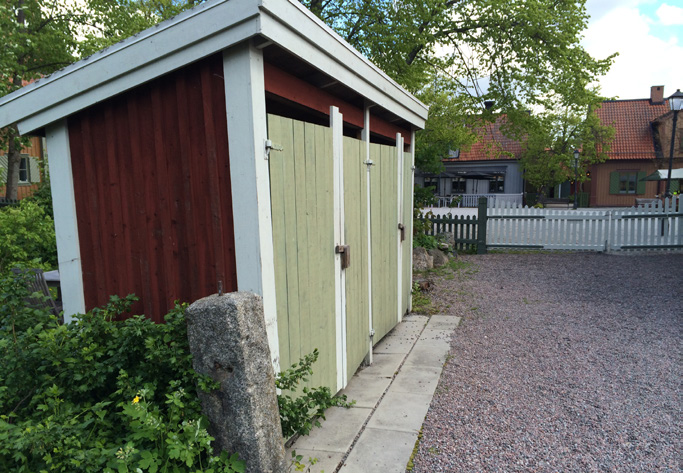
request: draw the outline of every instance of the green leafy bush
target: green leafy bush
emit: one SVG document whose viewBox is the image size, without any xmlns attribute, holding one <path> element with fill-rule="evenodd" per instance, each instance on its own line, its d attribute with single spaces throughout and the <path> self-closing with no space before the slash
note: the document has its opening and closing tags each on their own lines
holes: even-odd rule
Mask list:
<svg viewBox="0 0 683 473">
<path fill-rule="evenodd" d="M 141 316 L 115 322 L 116 316 L 129 308 L 135 297 L 112 297 L 110 304 L 80 317 L 74 324 L 62 325 L 46 311 L 28 307 L 23 303 L 28 291 L 20 278 L 9 275 L 0 279 L 0 471 L 13 472 L 59 471 L 64 472 L 229 472 L 244 471 L 244 465 L 233 455 L 214 456 L 196 391 L 196 384 L 205 389 L 216 388 L 210 379 L 197 375 L 192 369 L 184 316 L 184 305 L 179 305 L 166 316 L 166 324 L 156 324 Z"/>
<path fill-rule="evenodd" d="M 298 390 L 300 383 L 309 381 L 307 377 L 313 373 L 312 366 L 317 360 L 319 353 L 316 348 L 312 353 L 307 355 L 296 364 L 294 364 L 288 369 L 281 372 L 276 379 L 276 387 L 282 391 L 278 396 L 278 400 L 283 436 L 288 438 L 296 434 L 308 435 L 314 426 L 321 427 L 318 418 L 325 419 L 324 412 L 327 408 L 334 406 L 345 407 L 350 407 L 354 402 L 349 403 L 345 395 L 336 397 L 332 396 L 330 389 L 326 387 L 310 388 L 304 386 L 299 394 Z M 286 395 L 285 391 L 291 393 Z"/>
<path fill-rule="evenodd" d="M 10 206 L 0 209 L 0 273 L 4 273 L 15 265 L 21 265 L 49 270 L 55 268 L 57 264 L 56 240 L 53 220 L 38 203 L 28 200 L 24 200 L 17 206 Z"/>
</svg>

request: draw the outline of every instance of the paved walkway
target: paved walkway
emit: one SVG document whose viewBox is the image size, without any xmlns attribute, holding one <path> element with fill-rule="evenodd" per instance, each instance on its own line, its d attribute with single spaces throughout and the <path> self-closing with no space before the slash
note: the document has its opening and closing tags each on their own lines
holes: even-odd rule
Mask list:
<svg viewBox="0 0 683 473">
<path fill-rule="evenodd" d="M 460 321 L 460 317 L 436 315 L 432 317 L 409 315 L 375 347 L 372 365 L 357 372 L 342 392 L 357 403 L 349 409 L 335 407 L 328 410 L 321 428 L 314 428 L 309 436 L 299 438 L 288 451 L 294 450 L 306 460 L 311 456 L 319 461 L 311 468 L 311 472 L 340 473 L 364 473 L 369 472 L 404 473 L 439 380 L 450 346 L 450 336 Z"/>
</svg>

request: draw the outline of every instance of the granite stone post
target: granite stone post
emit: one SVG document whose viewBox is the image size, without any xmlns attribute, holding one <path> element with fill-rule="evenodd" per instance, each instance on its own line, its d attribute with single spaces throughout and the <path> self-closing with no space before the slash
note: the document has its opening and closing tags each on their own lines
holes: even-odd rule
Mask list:
<svg viewBox="0 0 683 473">
<path fill-rule="evenodd" d="M 217 451 L 237 452 L 246 463 L 246 473 L 283 473 L 287 471 L 284 446 L 278 410 L 274 375 L 267 338 L 261 297 L 251 293 L 239 292 L 211 296 L 201 299 L 190 305 L 186 312 L 189 344 L 193 357 L 193 366 L 197 372 L 208 375 L 221 384 L 219 389 L 209 393 L 199 393 L 203 411 L 210 421 L 209 433 L 216 439 L 215 444 Z"/>
</svg>

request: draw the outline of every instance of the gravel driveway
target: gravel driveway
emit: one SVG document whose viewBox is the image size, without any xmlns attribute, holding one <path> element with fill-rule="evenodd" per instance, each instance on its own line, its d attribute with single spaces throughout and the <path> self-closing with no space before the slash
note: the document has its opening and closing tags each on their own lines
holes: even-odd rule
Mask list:
<svg viewBox="0 0 683 473">
<path fill-rule="evenodd" d="M 683 254 L 635 256 L 585 253 L 563 254 L 500 254 L 460 257 L 471 264 L 470 275 L 436 279 L 432 297 L 442 313 L 464 317 L 461 326 L 453 335 L 451 352 L 423 427 L 423 436 L 414 460 L 413 472 L 679 472 L 683 470 L 681 415 L 681 346 L 683 298 Z"/>
</svg>

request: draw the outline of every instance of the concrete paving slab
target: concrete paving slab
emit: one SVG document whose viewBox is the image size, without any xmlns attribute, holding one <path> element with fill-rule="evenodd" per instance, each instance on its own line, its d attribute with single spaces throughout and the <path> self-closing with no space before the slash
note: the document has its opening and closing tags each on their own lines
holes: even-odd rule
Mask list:
<svg viewBox="0 0 683 473">
<path fill-rule="evenodd" d="M 360 376 L 378 376 L 392 378 L 396 373 L 400 365 L 403 361 L 406 355 L 405 354 L 383 353 L 375 353 L 373 356 L 373 361 L 372 365 L 362 368 L 357 374 Z"/>
<path fill-rule="evenodd" d="M 442 367 L 450 350 L 450 342 L 445 339 L 432 337 L 428 339 L 421 339 L 416 342 L 414 347 L 409 356 L 405 362 L 406 365 Z"/>
<path fill-rule="evenodd" d="M 372 411 L 371 409 L 359 407 L 355 407 L 348 409 L 341 407 L 331 407 L 325 412 L 326 420 L 321 421 L 321 428 L 314 427 L 309 436 L 303 436 L 297 439 L 293 446 L 294 450 L 306 450 L 339 452 L 342 453 L 346 452 Z"/>
<path fill-rule="evenodd" d="M 346 394 L 348 401 L 356 400 L 354 407 L 374 408 L 382 395 L 391 382 L 392 377 L 367 375 L 362 373 L 354 375 L 346 388 L 339 392 L 342 396 Z"/>
<path fill-rule="evenodd" d="M 427 328 L 434 329 L 438 329 L 453 330 L 458 327 L 461 320 L 460 317 L 445 315 L 434 315 L 430 317 L 429 324 Z"/>
<path fill-rule="evenodd" d="M 374 347 L 373 353 L 395 353 L 404 354 L 408 353 L 424 328 L 426 319 L 425 320 L 405 321 L 401 322 Z"/>
<path fill-rule="evenodd" d="M 333 473 L 340 463 L 344 456 L 344 453 L 315 450 L 303 450 L 290 448 L 286 452 L 286 458 L 288 462 L 291 462 L 291 454 L 292 450 L 295 450 L 297 455 L 301 455 L 303 458 L 300 462 L 307 466 L 311 465 L 310 459 L 317 459 L 316 463 L 310 467 L 310 470 L 304 470 L 313 473 Z"/>
<path fill-rule="evenodd" d="M 339 471 L 339 473 L 404 473 L 417 439 L 418 433 L 393 431 L 380 429 L 366 428 L 359 440 Z"/>
<path fill-rule="evenodd" d="M 415 393 L 433 395 L 440 378 L 442 370 L 442 367 L 432 367 L 418 366 L 406 364 L 402 368 L 392 384 L 390 388 L 392 392 Z"/>
<path fill-rule="evenodd" d="M 419 432 L 432 399 L 432 394 L 425 394 L 398 392 L 394 391 L 390 388 L 377 409 L 375 411 L 367 425 L 368 428 L 374 428 L 407 432 Z"/>
</svg>

